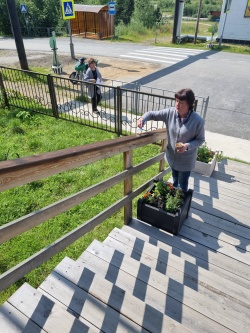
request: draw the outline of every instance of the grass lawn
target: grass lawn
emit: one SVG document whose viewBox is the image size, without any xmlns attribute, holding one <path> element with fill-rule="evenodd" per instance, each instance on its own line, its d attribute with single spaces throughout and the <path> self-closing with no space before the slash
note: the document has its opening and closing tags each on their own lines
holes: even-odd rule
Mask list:
<svg viewBox="0 0 250 333">
<path fill-rule="evenodd" d="M 116 134 L 61 120 L 57 120 L 51 117 L 32 114 L 19 110 L 0 109 L 0 160 L 2 161 L 61 149 L 115 138 Z M 123 154 L 118 155 L 98 162 L 65 172 L 15 188 L 0 193 L 0 226 L 12 221 L 70 195 L 93 185 L 123 170 Z M 0 275 L 6 271 L 94 216 L 118 200 L 123 197 L 123 184 L 119 184 L 107 191 L 85 202 L 5 243 L 0 245 Z M 104 240 L 112 229 L 123 225 L 123 209 L 110 218 L 60 253 L 7 289 L 0 294 L 0 305 L 22 284 L 27 282 L 36 288 L 59 262 L 66 256 L 76 259 L 94 239 Z M 133 164 L 137 164 L 159 152 L 159 145 L 149 145 L 143 148 L 135 149 L 133 156 Z M 134 178 L 134 189 L 142 182 L 145 182 L 145 174 L 147 179 L 158 173 L 158 164 Z M 136 216 L 136 200 L 134 206 L 134 216 Z"/>
</svg>

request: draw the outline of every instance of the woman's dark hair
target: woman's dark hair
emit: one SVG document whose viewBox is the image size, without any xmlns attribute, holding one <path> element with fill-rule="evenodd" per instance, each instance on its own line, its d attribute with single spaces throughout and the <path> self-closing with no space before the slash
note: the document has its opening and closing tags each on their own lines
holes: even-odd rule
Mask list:
<svg viewBox="0 0 250 333">
<path fill-rule="evenodd" d="M 187 88 L 188 89 L 182 89 L 174 94 L 175 98 L 181 100 L 186 100 L 189 106 L 189 110 L 192 110 L 194 105 L 195 97 L 194 93 L 191 89 Z"/>
<path fill-rule="evenodd" d="M 96 63 L 95 59 L 94 58 L 90 58 L 88 61 L 88 65 L 90 65 L 92 63 Z"/>
</svg>

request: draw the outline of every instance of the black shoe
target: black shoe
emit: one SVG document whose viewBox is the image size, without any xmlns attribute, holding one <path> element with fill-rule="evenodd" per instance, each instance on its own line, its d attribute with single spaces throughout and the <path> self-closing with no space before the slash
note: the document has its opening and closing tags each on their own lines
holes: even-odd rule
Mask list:
<svg viewBox="0 0 250 333">
<path fill-rule="evenodd" d="M 98 109 L 95 109 L 93 112 L 98 115 L 100 115 L 100 113 Z"/>
</svg>

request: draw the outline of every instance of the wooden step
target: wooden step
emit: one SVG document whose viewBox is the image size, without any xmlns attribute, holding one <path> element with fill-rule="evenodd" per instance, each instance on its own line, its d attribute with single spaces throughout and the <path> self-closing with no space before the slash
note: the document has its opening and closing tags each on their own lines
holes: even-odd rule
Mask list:
<svg viewBox="0 0 250 333">
<path fill-rule="evenodd" d="M 229 171 L 243 174 L 250 175 L 250 164 L 239 162 L 232 160 L 228 159 L 224 159 L 222 160 L 216 164 L 216 170 L 220 171 L 221 172 L 228 173 Z"/>
<path fill-rule="evenodd" d="M 106 286 L 96 283 L 97 278 L 96 273 L 84 266 L 68 258 L 64 258 L 64 259 L 39 287 L 38 290 L 52 300 L 61 304 L 69 311 L 75 314 L 77 318 L 85 320 L 96 326 L 100 331 L 108 333 L 117 332 L 124 333 L 128 331 L 128 327 L 130 332 L 148 332 L 147 330 L 143 329 L 137 324 L 118 312 L 112 307 L 103 302 L 104 298 L 102 295 L 106 292 L 99 289 Z M 118 308 L 117 303 L 121 300 L 120 306 L 124 306 L 121 291 L 116 292 L 115 287 L 113 289 L 109 289 L 110 293 L 110 297 L 113 301 L 113 306 L 115 301 L 117 310 Z M 90 292 L 93 287 L 95 290 L 95 296 Z M 71 275 L 74 274 L 74 282 L 71 281 Z M 116 293 L 119 294 L 116 301 L 115 299 Z"/>
<path fill-rule="evenodd" d="M 199 194 L 203 196 L 207 196 L 210 200 L 211 201 L 216 200 L 220 200 L 226 204 L 233 203 L 235 206 L 238 205 L 249 208 L 250 206 L 250 192 L 249 195 L 239 192 L 235 193 L 235 191 L 231 190 L 230 191 L 226 189 L 216 188 L 216 186 L 212 187 L 209 186 L 209 183 L 205 184 L 208 186 L 204 186 L 201 184 L 196 184 L 196 182 L 194 182 L 192 177 L 191 177 L 189 182 L 190 188 L 191 188 L 195 191 L 194 192 Z"/>
<path fill-rule="evenodd" d="M 41 293 L 26 283 L 25 283 L 9 298 L 8 302 L 11 306 L 17 309 L 21 314 L 29 319 L 27 325 L 32 327 L 31 322 L 38 326 L 42 329 L 47 332 L 56 333 L 68 333 L 66 332 L 75 333 L 96 333 L 101 331 L 99 330 L 90 328 L 86 322 L 78 320 L 77 318 L 73 316 L 63 308 L 55 302 L 52 301 Z M 7 333 L 15 332 L 10 329 Z M 26 332 L 26 326 L 25 329 L 21 332 Z M 36 333 L 35 328 L 32 333 Z M 17 317 L 15 317 L 14 320 L 15 321 Z"/>
<path fill-rule="evenodd" d="M 41 327 L 37 325 L 31 320 L 27 317 L 24 314 L 7 302 L 5 302 L 0 308 L 0 332 L 3 333 L 23 333 L 21 332 L 30 333 L 45 333 L 45 332 Z"/>
<path fill-rule="evenodd" d="M 205 196 L 200 195 L 195 192 L 192 199 L 191 203 L 191 207 L 196 209 L 210 214 L 232 222 L 241 225 L 248 227 L 250 227 L 250 221 L 247 217 L 249 216 L 250 212 L 249 208 L 247 207 L 241 206 L 243 207 L 238 206 L 238 208 L 232 207 L 231 208 L 229 204 L 225 204 L 225 202 L 220 202 L 220 200 L 216 199 L 211 200 L 211 198 L 209 199 Z"/>
<path fill-rule="evenodd" d="M 115 247 L 117 251 L 120 251 L 140 262 L 154 269 L 160 273 L 168 276 L 179 283 L 183 283 L 184 280 L 186 285 L 195 290 L 200 289 L 200 285 L 219 294 L 224 295 L 234 300 L 234 302 L 242 304 L 245 306 L 250 307 L 250 296 L 249 283 L 246 283 L 247 287 L 243 287 L 236 283 L 222 277 L 221 274 L 219 280 L 217 274 L 209 271 L 176 255 L 171 252 L 171 248 L 169 248 L 170 251 L 163 249 L 152 244 L 149 244 L 145 239 L 143 246 L 140 247 L 138 240 L 141 233 L 125 225 L 121 230 L 117 229 L 117 234 L 114 233 L 116 230 L 113 230 L 103 244 L 106 244 L 111 247 Z M 126 237 L 126 241 L 122 242 L 122 236 Z"/>
<path fill-rule="evenodd" d="M 116 246 L 119 250 L 123 245 L 124 238 L 123 235 L 123 231 L 131 234 L 127 235 L 126 240 L 127 251 L 132 253 L 128 255 L 134 256 L 135 259 L 140 260 L 148 257 L 151 259 L 145 263 L 149 266 L 152 260 L 154 269 L 164 273 L 168 270 L 169 253 L 175 254 L 175 258 L 180 257 L 183 262 L 179 262 L 180 268 L 185 264 L 185 270 L 191 269 L 190 275 L 194 278 L 198 279 L 200 270 L 201 268 L 215 274 L 244 288 L 244 290 L 249 288 L 249 281 L 244 278 L 237 275 L 237 264 L 235 268 L 235 273 L 226 270 L 218 265 L 212 264 L 206 260 L 205 256 L 210 257 L 210 252 L 208 256 L 207 251 L 204 250 L 204 259 L 192 255 L 195 247 L 195 243 L 192 243 L 178 237 L 170 235 L 158 229 L 142 223 L 136 220 L 136 228 L 134 224 L 132 230 L 127 226 L 125 226 L 121 229 L 115 229 L 111 232 L 109 237 L 103 242 L 108 245 L 111 241 L 110 237 L 116 240 L 116 244 L 110 246 Z M 216 254 L 212 250 L 213 258 L 216 263 Z M 198 247 L 197 252 L 203 251 Z M 178 264 L 177 260 L 174 265 Z M 142 251 L 144 256 L 142 258 Z M 195 272 L 192 274 L 192 270 Z"/>
<path fill-rule="evenodd" d="M 236 331 L 243 328 L 249 323 L 245 318 L 250 309 L 250 304 L 247 306 L 220 294 L 220 292 L 213 292 L 208 288 L 199 285 L 199 291 L 193 289 L 183 283 L 185 280 L 181 271 L 164 275 L 117 250 L 95 240 L 80 257 L 78 260 L 84 263 L 85 267 L 92 269 L 98 266 L 98 274 L 110 281 L 114 283 L 119 287 L 128 291 L 140 299 L 179 322 L 188 327 L 194 332 L 231 332 L 231 329 Z M 238 323 L 239 319 L 242 323 L 242 328 Z M 223 311 L 220 310 L 223 303 Z M 176 281 L 176 274 L 178 276 Z"/>
<path fill-rule="evenodd" d="M 232 193 L 229 194 L 232 196 L 234 195 L 237 196 L 239 192 L 239 194 L 243 194 L 247 196 L 249 196 L 249 185 L 243 184 L 239 182 L 233 178 L 233 174 L 232 177 L 231 181 L 227 181 L 219 180 L 215 178 L 211 177 L 206 177 L 201 175 L 197 173 L 191 173 L 191 178 L 190 176 L 189 182 L 190 188 L 195 185 L 202 188 L 205 188 L 214 192 L 223 192 L 227 191 Z"/>
<path fill-rule="evenodd" d="M 246 270 L 250 270 L 249 264 L 250 262 L 250 247 L 249 240 L 245 238 L 231 234 L 224 234 L 219 228 L 203 223 L 203 224 L 193 218 L 189 217 L 185 222 L 182 227 L 179 233 L 180 237 L 184 237 L 191 241 L 201 245 L 207 247 L 207 251 L 213 250 L 217 252 L 225 255 L 233 259 L 233 260 L 237 260 L 239 264 L 242 263 L 247 265 Z M 246 267 L 244 265 L 243 269 Z"/>
<path fill-rule="evenodd" d="M 50 275 L 41 285 L 39 289 L 44 291 L 60 301 L 67 307 L 71 307 L 75 304 L 74 312 L 81 314 L 84 303 L 84 294 L 80 292 L 79 288 L 96 298 L 103 303 L 103 309 L 106 308 L 105 304 L 117 311 L 116 316 L 110 317 L 106 317 L 106 313 L 104 309 L 104 316 L 100 319 L 102 323 L 107 322 L 113 330 L 106 330 L 107 333 L 116 332 L 116 327 L 124 328 L 119 332 L 144 332 L 146 331 L 158 333 L 173 332 L 182 332 L 184 333 L 191 332 L 188 328 L 180 324 L 137 298 L 109 281 L 106 280 L 86 267 L 82 263 L 74 261 L 68 258 L 64 258 L 62 262 L 58 265 Z M 93 311 L 95 319 L 98 315 Z M 123 317 L 127 317 L 130 321 L 126 321 Z M 97 307 L 101 308 L 99 302 Z M 103 330 L 103 326 L 100 328 Z"/>
<path fill-rule="evenodd" d="M 223 235 L 228 235 L 231 240 L 227 239 L 226 241 L 233 245 L 238 246 L 233 238 L 239 239 L 241 240 L 237 242 L 239 247 L 242 245 L 246 248 L 245 240 L 249 245 L 250 240 L 250 236 L 249 227 L 238 224 L 221 218 L 193 208 L 191 208 L 189 212 L 189 218 L 184 221 L 184 225 L 189 225 L 191 228 L 190 218 L 194 219 L 200 223 L 198 230 L 201 230 L 203 224 L 208 224 L 216 228 L 220 228 L 220 232 L 217 233 L 218 237 L 223 240 Z"/>
</svg>

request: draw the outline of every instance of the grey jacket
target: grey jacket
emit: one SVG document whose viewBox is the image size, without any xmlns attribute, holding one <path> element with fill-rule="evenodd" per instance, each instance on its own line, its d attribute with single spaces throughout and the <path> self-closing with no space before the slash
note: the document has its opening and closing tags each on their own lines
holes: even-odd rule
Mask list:
<svg viewBox="0 0 250 333">
<path fill-rule="evenodd" d="M 86 72 L 84 76 L 84 80 L 88 82 L 92 79 L 94 79 L 94 78 L 91 68 L 89 67 Z M 94 97 L 94 86 L 96 85 L 92 84 L 88 84 L 88 94 L 91 98 Z M 98 68 L 96 67 L 97 78 L 101 79 L 102 77 L 100 72 Z M 97 86 L 97 93 L 99 94 L 101 93 L 101 89 Z"/>
<path fill-rule="evenodd" d="M 142 116 L 145 121 L 151 120 L 158 121 L 162 121 L 166 124 L 167 134 L 167 139 L 166 158 L 170 167 L 178 171 L 190 171 L 194 169 L 196 160 L 198 147 L 204 143 L 205 139 L 204 120 L 193 110 L 186 122 L 182 123 L 174 106 L 171 108 L 165 109 L 158 111 L 151 111 L 147 112 Z M 188 150 L 183 153 L 177 153 L 175 146 L 176 142 L 188 143 Z"/>
</svg>

